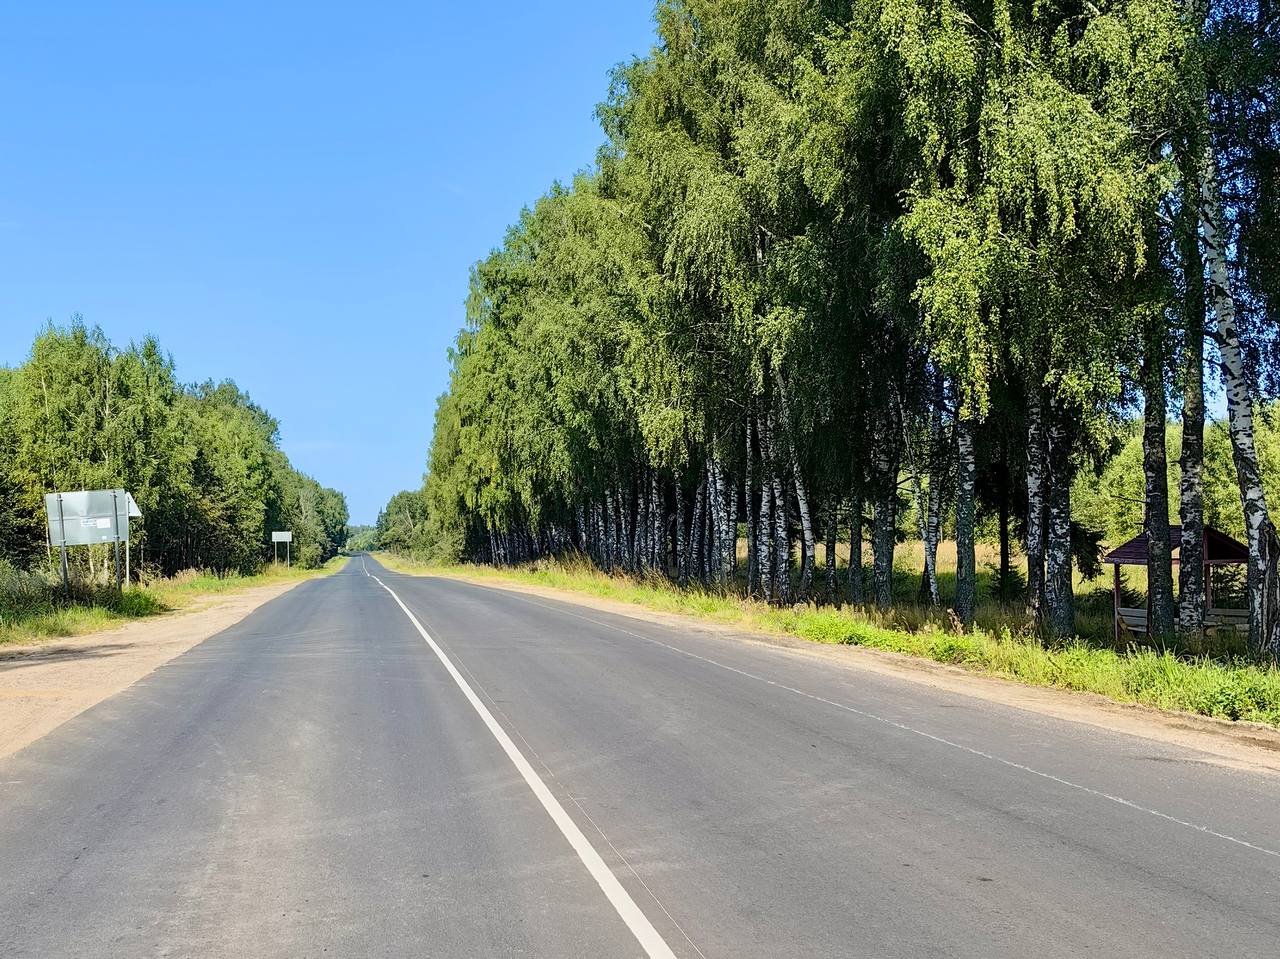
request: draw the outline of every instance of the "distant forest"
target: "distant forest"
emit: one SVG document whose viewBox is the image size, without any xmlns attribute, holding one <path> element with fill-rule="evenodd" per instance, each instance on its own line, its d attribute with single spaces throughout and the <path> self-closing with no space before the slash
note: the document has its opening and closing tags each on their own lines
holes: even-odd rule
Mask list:
<svg viewBox="0 0 1280 959">
<path fill-rule="evenodd" d="M 187 569 L 252 573 L 272 558 L 270 532 L 292 529 L 294 562 L 317 567 L 336 554 L 345 541 L 348 512 L 344 496 L 294 469 L 279 446 L 279 423 L 229 380 L 183 387 L 176 379 L 173 362 L 153 337 L 121 349 L 111 344 L 103 332 L 76 320 L 64 329 L 50 325 L 36 337 L 27 360 L 16 368 L 0 368 L 0 559 L 19 566 L 39 566 L 47 562 L 44 494 L 55 491 L 122 488 L 132 493 L 145 518 L 131 527 L 135 567 L 165 576 Z M 70 551 L 82 574 L 97 574 L 105 558 L 95 547 Z"/>
</svg>

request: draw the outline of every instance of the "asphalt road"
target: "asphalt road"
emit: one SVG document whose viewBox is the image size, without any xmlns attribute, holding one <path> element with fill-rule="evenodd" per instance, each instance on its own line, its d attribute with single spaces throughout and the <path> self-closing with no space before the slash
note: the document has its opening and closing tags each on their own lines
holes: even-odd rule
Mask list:
<svg viewBox="0 0 1280 959">
<path fill-rule="evenodd" d="M 676 630 L 555 601 L 449 581 L 400 576 L 358 557 L 337 575 L 305 583 L 0 764 L 0 956 L 599 957 L 675 954 L 684 957 L 853 957 L 1259 956 L 1280 955 L 1280 780 L 1210 765 L 1196 754 L 727 638 Z"/>
</svg>

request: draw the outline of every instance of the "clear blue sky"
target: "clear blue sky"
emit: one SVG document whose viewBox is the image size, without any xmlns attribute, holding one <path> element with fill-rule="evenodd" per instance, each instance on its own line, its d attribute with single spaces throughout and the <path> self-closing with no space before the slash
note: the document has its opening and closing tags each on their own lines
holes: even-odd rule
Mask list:
<svg viewBox="0 0 1280 959">
<path fill-rule="evenodd" d="M 590 164 L 602 137 L 593 115 L 612 66 L 650 48 L 653 30 L 651 0 L 458 3 L 76 3 L 9 3 L 0 14 L 0 89 L 4 89 L 4 148 L 0 152 L 0 366 L 21 363 L 38 328 L 48 319 L 64 324 L 77 311 L 120 344 L 153 332 L 173 355 L 183 381 L 231 377 L 282 421 L 283 447 L 297 466 L 347 494 L 354 522 L 372 522 L 389 494 L 421 482 L 436 397 L 447 385 L 446 349 L 462 321 L 469 266 L 500 241 L 505 227 L 552 183 Z"/>
</svg>

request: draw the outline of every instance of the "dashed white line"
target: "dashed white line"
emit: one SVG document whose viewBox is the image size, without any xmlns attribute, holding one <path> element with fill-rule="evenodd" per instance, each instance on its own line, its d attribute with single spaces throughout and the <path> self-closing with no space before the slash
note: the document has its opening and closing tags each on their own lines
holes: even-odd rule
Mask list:
<svg viewBox="0 0 1280 959">
<path fill-rule="evenodd" d="M 842 703 L 837 702 L 663 642 L 619 626 L 555 606 L 539 602 L 514 592 L 503 593 L 530 604 L 616 631 L 682 655 L 776 688 L 832 707 L 969 754 L 1146 814 L 1162 820 L 1251 850 L 1268 856 L 1280 858 L 1280 851 L 1260 846 L 1250 842 L 1142 805 L 1120 796 L 1079 784 L 1033 767 L 955 742 L 906 724 Z"/>
</svg>

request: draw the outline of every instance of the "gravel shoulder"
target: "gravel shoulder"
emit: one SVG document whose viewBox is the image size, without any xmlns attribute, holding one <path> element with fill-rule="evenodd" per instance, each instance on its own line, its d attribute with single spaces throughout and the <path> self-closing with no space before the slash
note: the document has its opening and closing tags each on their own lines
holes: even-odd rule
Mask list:
<svg viewBox="0 0 1280 959">
<path fill-rule="evenodd" d="M 264 604 L 290 590 L 305 579 L 250 588 L 230 594 L 201 597 L 191 608 L 152 619 L 138 620 L 110 630 L 34 645 L 8 645 L 0 648 L 0 759 L 13 754 L 87 709 L 129 687 L 165 663 L 234 624 Z"/>
<path fill-rule="evenodd" d="M 458 580 L 481 586 L 532 595 L 658 624 L 722 636 L 735 641 L 770 647 L 785 655 L 799 655 L 822 660 L 837 668 L 868 671 L 1066 720 L 1194 750 L 1202 760 L 1234 768 L 1280 775 L 1280 731 L 1262 724 L 1229 721 L 1187 713 L 1166 711 L 1142 705 L 1119 703 L 1097 694 L 1029 686 L 1010 680 L 976 674 L 957 667 L 890 652 L 855 646 L 822 645 L 794 636 L 745 632 L 739 629 L 682 615 L 654 611 L 635 605 L 563 589 L 452 574 L 409 573 Z"/>
</svg>

